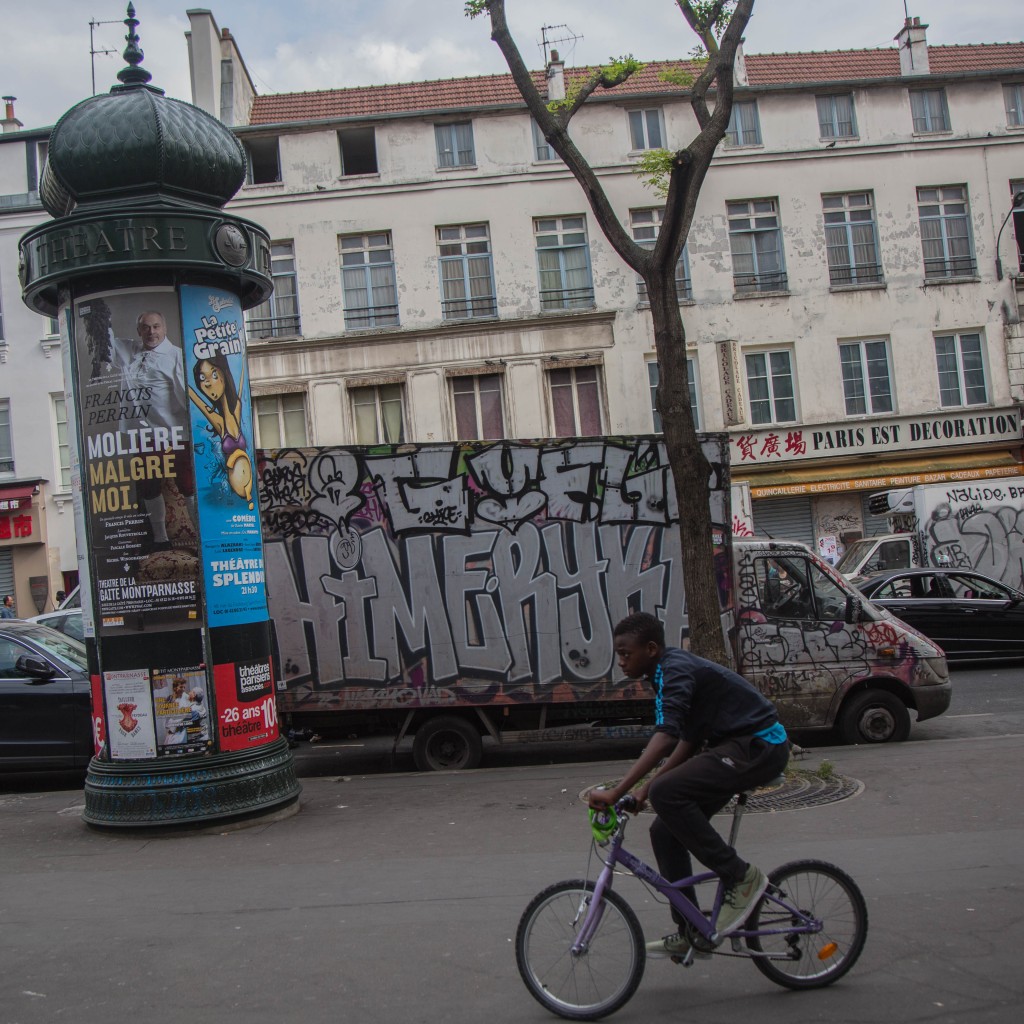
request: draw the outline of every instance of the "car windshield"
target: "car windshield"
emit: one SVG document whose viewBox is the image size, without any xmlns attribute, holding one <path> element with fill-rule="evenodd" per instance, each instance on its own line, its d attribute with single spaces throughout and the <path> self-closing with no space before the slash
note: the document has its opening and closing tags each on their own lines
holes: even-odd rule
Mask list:
<svg viewBox="0 0 1024 1024">
<path fill-rule="evenodd" d="M 853 543 L 842 555 L 835 567 L 836 571 L 840 573 L 846 572 L 848 568 L 858 566 L 866 554 L 876 543 L 874 539 L 862 539 Z"/>
<path fill-rule="evenodd" d="M 19 636 L 31 642 L 61 662 L 81 672 L 88 671 L 85 645 L 70 637 L 44 626 L 36 626 L 35 628 L 19 631 Z"/>
</svg>

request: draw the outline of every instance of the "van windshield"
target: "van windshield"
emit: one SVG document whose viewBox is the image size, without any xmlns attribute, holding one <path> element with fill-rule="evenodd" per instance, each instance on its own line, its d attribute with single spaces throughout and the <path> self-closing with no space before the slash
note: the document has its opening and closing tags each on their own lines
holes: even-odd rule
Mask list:
<svg viewBox="0 0 1024 1024">
<path fill-rule="evenodd" d="M 770 557 L 756 559 L 755 576 L 758 586 L 761 611 L 770 619 L 812 619 L 822 621 L 835 621 L 844 619 L 848 595 L 830 575 L 806 557 L 774 555 Z"/>
<path fill-rule="evenodd" d="M 873 539 L 860 539 L 848 547 L 835 566 L 836 571 L 840 573 L 853 572 L 877 541 Z"/>
</svg>

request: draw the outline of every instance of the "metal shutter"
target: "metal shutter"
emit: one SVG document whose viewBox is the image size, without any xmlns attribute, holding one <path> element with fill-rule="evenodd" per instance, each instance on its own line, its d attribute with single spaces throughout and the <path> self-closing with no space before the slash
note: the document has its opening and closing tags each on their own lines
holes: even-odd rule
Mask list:
<svg viewBox="0 0 1024 1024">
<path fill-rule="evenodd" d="M 796 497 L 762 500 L 755 500 L 752 504 L 755 536 L 767 536 L 775 539 L 800 541 L 813 548 L 815 541 L 810 499 L 805 497 Z"/>
<path fill-rule="evenodd" d="M 0 549 L 0 603 L 8 595 L 14 596 L 15 591 L 13 561 L 13 551 L 10 549 Z"/>
</svg>

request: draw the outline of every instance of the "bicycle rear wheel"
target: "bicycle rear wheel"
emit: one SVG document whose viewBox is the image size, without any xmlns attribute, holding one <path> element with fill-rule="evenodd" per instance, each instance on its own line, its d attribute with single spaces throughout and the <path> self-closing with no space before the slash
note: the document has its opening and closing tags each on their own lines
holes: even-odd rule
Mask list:
<svg viewBox="0 0 1024 1024">
<path fill-rule="evenodd" d="M 851 969 L 864 947 L 867 933 L 867 907 L 861 892 L 851 877 L 833 865 L 812 859 L 783 865 L 771 873 L 769 891 L 761 898 L 743 928 L 751 930 L 774 928 L 784 929 L 801 921 L 772 897 L 772 885 L 778 892 L 779 898 L 806 915 L 823 922 L 819 933 L 786 933 L 748 937 L 747 944 L 753 952 L 769 954 L 780 959 L 754 958 L 755 966 L 773 982 L 791 989 L 811 989 L 831 984 Z"/>
<path fill-rule="evenodd" d="M 533 898 L 520 919 L 516 937 L 517 965 L 522 978 L 532 995 L 551 1012 L 571 1020 L 596 1020 L 617 1010 L 632 997 L 644 973 L 646 953 L 641 926 L 634 912 L 618 893 L 607 889 L 604 894 L 602 916 L 590 941 L 581 953 L 573 955 L 572 946 L 583 924 L 593 896 L 594 883 L 585 879 L 554 883 Z"/>
</svg>

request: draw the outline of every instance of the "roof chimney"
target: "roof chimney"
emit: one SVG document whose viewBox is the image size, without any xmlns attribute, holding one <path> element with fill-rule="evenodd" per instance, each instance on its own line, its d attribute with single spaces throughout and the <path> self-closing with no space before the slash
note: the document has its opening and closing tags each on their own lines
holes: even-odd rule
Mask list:
<svg viewBox="0 0 1024 1024">
<path fill-rule="evenodd" d="M 899 47 L 901 75 L 906 76 L 924 75 L 929 73 L 929 63 L 926 36 L 927 25 L 922 25 L 919 17 L 907 18 L 899 34 L 895 37 Z"/>
<path fill-rule="evenodd" d="M 23 127 L 23 123 L 15 117 L 14 106 L 17 97 L 11 96 L 2 96 L 5 106 L 5 116 L 0 122 L 0 130 L 4 133 L 16 131 Z"/>
<path fill-rule="evenodd" d="M 547 98 L 549 102 L 559 101 L 565 99 L 564 63 L 561 59 L 557 50 L 552 48 L 546 70 L 547 78 Z"/>
</svg>

